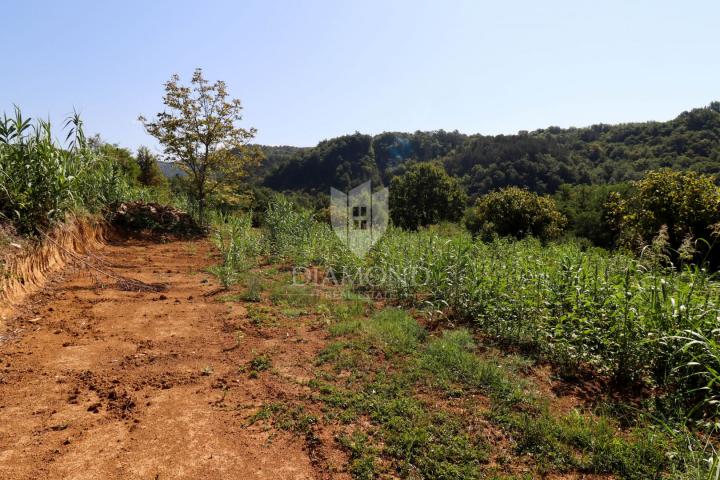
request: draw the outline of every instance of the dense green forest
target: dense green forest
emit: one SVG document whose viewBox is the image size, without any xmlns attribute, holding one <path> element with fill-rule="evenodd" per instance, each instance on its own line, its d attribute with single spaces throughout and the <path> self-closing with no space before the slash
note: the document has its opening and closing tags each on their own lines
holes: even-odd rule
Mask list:
<svg viewBox="0 0 720 480">
<path fill-rule="evenodd" d="M 709 106 L 688 111 L 667 122 L 650 122 L 613 125 L 598 124 L 583 128 L 566 128 L 553 127 L 511 135 L 465 135 L 458 132 L 437 131 L 408 133 L 388 132 L 373 136 L 358 133 L 323 141 L 314 148 L 264 147 L 267 159 L 255 177 L 262 185 L 278 190 L 298 190 L 310 193 L 327 192 L 331 186 L 344 188 L 370 180 L 387 185 L 393 176 L 404 173 L 409 165 L 416 162 L 437 161 L 453 176 L 457 177 L 468 194 L 473 197 L 507 186 L 522 186 L 538 193 L 555 193 L 562 184 L 609 184 L 640 179 L 646 171 L 667 167 L 677 170 L 690 170 L 712 174 L 720 173 L 720 102 L 713 102 Z"/>
<path fill-rule="evenodd" d="M 250 172 L 249 172 L 251 180 L 255 182 L 262 182 L 273 170 L 286 165 L 310 148 L 291 146 L 274 146 L 258 145 L 263 154 L 264 158 L 263 162 Z"/>
<path fill-rule="evenodd" d="M 373 136 L 357 133 L 323 141 L 313 148 L 300 149 L 290 156 L 280 155 L 271 150 L 263 167 L 268 173 L 262 180 L 262 185 L 278 190 L 295 190 L 326 193 L 331 186 L 345 189 L 371 179 L 375 183 L 389 184 L 392 177 L 405 172 L 407 165 L 414 162 L 423 162 L 441 158 L 462 147 L 471 138 L 456 131 L 450 132 L 441 130 L 433 132 L 418 132 L 412 133 L 388 132 Z M 288 152 L 287 147 L 270 147 L 283 149 L 283 153 Z"/>
</svg>

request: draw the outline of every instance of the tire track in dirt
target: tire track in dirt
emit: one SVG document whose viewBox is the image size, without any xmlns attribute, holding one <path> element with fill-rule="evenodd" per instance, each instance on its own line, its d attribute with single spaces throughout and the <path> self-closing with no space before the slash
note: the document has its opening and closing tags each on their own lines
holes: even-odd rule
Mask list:
<svg viewBox="0 0 720 480">
<path fill-rule="evenodd" d="M 312 377 L 313 358 L 325 343 L 324 332 L 313 327 L 311 318 L 279 319 L 275 328 L 255 333 L 241 304 L 220 302 L 204 295 L 218 287 L 204 269 L 215 261 L 212 248 L 206 240 L 159 242 L 128 240 L 108 245 L 100 252 L 113 272 L 148 283 L 169 284 L 167 292 L 128 292 L 104 285 L 86 270 L 70 270 L 24 304 L 22 314 L 7 323 L 5 332 L 0 332 L 0 479 L 46 478 L 51 479 L 175 479 L 179 478 L 286 479 L 336 478 L 344 460 L 328 432 L 321 432 L 324 444 L 309 451 L 303 439 L 288 432 L 271 431 L 259 425 L 248 426 L 247 417 L 267 402 L 309 398 L 310 392 L 304 381 Z M 275 373 L 267 372 L 253 380 L 242 368 L 258 353 L 272 353 Z"/>
</svg>

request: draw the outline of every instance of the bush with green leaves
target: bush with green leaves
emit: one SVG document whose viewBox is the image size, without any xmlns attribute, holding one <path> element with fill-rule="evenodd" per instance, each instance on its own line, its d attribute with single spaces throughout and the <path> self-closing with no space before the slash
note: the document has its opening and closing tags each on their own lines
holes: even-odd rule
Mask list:
<svg viewBox="0 0 720 480">
<path fill-rule="evenodd" d="M 509 236 L 519 239 L 528 236 L 534 236 L 543 240 L 558 238 L 562 232 L 567 220 L 559 211 L 553 199 L 546 196 L 541 196 L 526 189 L 515 187 L 508 187 L 485 195 L 478 199 L 474 207 L 470 208 L 466 215 L 466 225 L 472 233 L 486 239 L 490 239 L 496 236 L 504 237 Z"/>
<path fill-rule="evenodd" d="M 449 176 L 441 166 L 429 163 L 419 163 L 409 168 L 406 173 L 393 179 L 389 188 L 389 203 L 390 215 L 394 225 L 406 229 L 414 230 L 420 227 L 438 223 L 442 221 L 456 221 L 460 219 L 465 206 L 466 196 L 457 179 Z"/>
<path fill-rule="evenodd" d="M 707 259 L 714 268 L 720 264 L 720 253 L 711 247 L 720 232 L 720 188 L 716 185 L 714 177 L 690 171 L 682 172 L 666 169 L 648 173 L 643 179 L 633 183 L 633 190 L 626 196 L 616 193 L 611 196 L 607 206 L 610 216 L 611 224 L 619 236 L 620 244 L 633 250 L 638 251 L 650 244 L 662 229 L 666 232 L 668 246 L 674 259 L 693 260 Z"/>
</svg>

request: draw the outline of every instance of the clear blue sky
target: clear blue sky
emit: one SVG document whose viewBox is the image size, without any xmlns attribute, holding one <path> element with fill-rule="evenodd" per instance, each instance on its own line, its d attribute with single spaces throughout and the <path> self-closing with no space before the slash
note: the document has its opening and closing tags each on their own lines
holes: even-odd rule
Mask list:
<svg viewBox="0 0 720 480">
<path fill-rule="evenodd" d="M 133 148 L 141 144 L 156 145 L 136 120 L 139 114 L 151 116 L 161 109 L 162 84 L 175 72 L 187 81 L 195 67 L 203 67 L 208 78 L 226 80 L 231 94 L 242 99 L 245 109 L 244 125 L 259 128 L 258 143 L 309 146 L 323 139 L 357 131 L 368 133 L 441 129 L 484 134 L 509 133 L 549 126 L 583 126 L 588 124 L 670 119 L 684 110 L 720 99 L 720 1 L 545 1 L 510 2 L 393 0 L 319 1 L 58 1 L 4 0 L 2 7 L 3 58 L 0 74 L 0 109 L 8 111 L 15 102 L 29 115 L 49 117 L 57 123 L 75 107 L 82 113 L 89 133 L 100 133 L 105 140 Z"/>
</svg>

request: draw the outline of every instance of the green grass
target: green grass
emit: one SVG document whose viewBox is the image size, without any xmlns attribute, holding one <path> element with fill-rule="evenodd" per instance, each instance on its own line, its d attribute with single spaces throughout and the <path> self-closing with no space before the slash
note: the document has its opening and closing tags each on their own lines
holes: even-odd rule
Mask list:
<svg viewBox="0 0 720 480">
<path fill-rule="evenodd" d="M 331 367 L 332 371 L 350 371 L 350 376 L 320 375 L 311 384 L 324 406 L 326 421 L 355 425 L 363 416 L 371 421 L 373 428 L 359 430 L 341 438 L 340 443 L 350 454 L 350 471 L 355 478 L 374 478 L 385 475 L 397 475 L 403 478 L 486 478 L 492 470 L 486 464 L 491 450 L 471 427 L 480 416 L 515 439 L 505 459 L 519 458 L 534 469 L 535 475 L 577 472 L 615 475 L 627 479 L 658 478 L 671 472 L 678 478 L 705 478 L 702 461 L 688 455 L 682 436 L 654 426 L 652 422 L 638 420 L 636 426 L 622 430 L 619 422 L 605 415 L 573 412 L 565 415 L 553 415 L 543 399 L 533 394 L 530 382 L 520 377 L 532 362 L 518 356 L 480 355 L 474 339 L 466 329 L 451 330 L 430 337 L 413 318 L 399 309 L 384 309 L 368 319 L 344 320 L 328 327 L 335 338 L 319 355 L 319 366 Z M 463 408 L 446 410 L 426 401 L 427 396 L 459 403 Z M 485 395 L 491 400 L 491 410 L 479 410 L 473 399 L 478 394 Z M 368 358 L 372 351 L 382 351 L 386 359 Z M 693 449 L 701 445 L 694 439 Z"/>
<path fill-rule="evenodd" d="M 253 415 L 249 419 L 249 424 L 254 424 L 260 421 L 272 421 L 274 426 L 279 429 L 296 433 L 307 434 L 311 434 L 314 427 L 318 420 L 314 415 L 308 413 L 302 405 L 290 405 L 285 403 L 275 402 L 264 405 Z"/>
<path fill-rule="evenodd" d="M 330 343 L 319 352 L 316 363 L 319 365 L 329 364 L 337 371 L 347 370 L 356 371 L 362 369 L 364 365 L 374 361 L 373 357 L 367 352 L 367 344 L 361 341 L 343 340 Z"/>
<path fill-rule="evenodd" d="M 351 457 L 351 470 L 355 478 L 367 478 L 371 471 L 375 475 L 380 467 L 374 459 L 379 455 L 388 460 L 394 471 L 404 478 L 416 475 L 420 478 L 442 478 L 451 479 L 482 478 L 481 467 L 487 458 L 487 449 L 480 438 L 474 435 L 458 420 L 443 412 L 434 411 L 409 394 L 409 386 L 402 377 L 377 373 L 359 384 L 360 390 L 339 388 L 322 382 L 312 383 L 318 390 L 322 399 L 335 413 L 330 417 L 345 423 L 355 422 L 361 416 L 368 416 L 379 429 L 369 436 L 364 432 L 356 431 L 352 439 L 346 439 L 340 443 L 349 450 Z"/>
<path fill-rule="evenodd" d="M 313 306 L 319 303 L 320 297 L 311 286 L 303 285 L 296 285 L 279 282 L 271 289 L 270 298 L 274 305 L 297 307 L 308 307 Z"/>
<path fill-rule="evenodd" d="M 427 345 L 418 359 L 419 367 L 430 375 L 426 375 L 429 382 L 438 387 L 452 390 L 453 386 L 465 386 L 483 390 L 491 394 L 502 395 L 507 398 L 518 398 L 522 393 L 518 388 L 518 380 L 509 378 L 509 372 L 500 367 L 497 363 L 480 358 L 474 353 L 475 347 L 475 341 L 466 329 L 455 330 L 443 332 L 441 337 L 432 339 Z"/>
<path fill-rule="evenodd" d="M 371 342 L 379 346 L 386 355 L 403 354 L 407 354 L 412 352 L 417 349 L 420 343 L 426 335 L 425 330 L 412 318 L 404 311 L 397 309 L 385 309 L 375 314 L 368 320 L 361 324 L 361 328 L 365 330 Z"/>
<path fill-rule="evenodd" d="M 487 449 L 480 438 L 470 433 L 466 425 L 446 413 L 429 408 L 412 394 L 419 370 L 415 361 L 417 354 L 425 348 L 427 333 L 417 322 L 404 311 L 397 309 L 384 309 L 366 320 L 344 320 L 330 327 L 332 334 L 343 339 L 331 343 L 320 353 L 319 362 L 340 369 L 352 369 L 352 375 L 343 380 L 344 384 L 338 385 L 319 379 L 311 383 L 327 407 L 329 417 L 344 423 L 355 422 L 361 416 L 367 416 L 379 429 L 373 436 L 359 431 L 341 440 L 351 457 L 350 472 L 357 478 L 374 478 L 382 467 L 374 460 L 379 453 L 390 460 L 393 470 L 402 477 L 459 479 L 464 478 L 482 478 L 481 468 L 487 457 Z M 367 360 L 367 352 L 373 350 L 382 351 L 387 359 L 393 359 L 393 372 L 386 371 L 383 363 Z"/>
<path fill-rule="evenodd" d="M 350 458 L 349 471 L 354 479 L 365 480 L 375 479 L 377 474 L 376 457 L 378 452 L 369 439 L 366 434 L 355 430 L 351 435 L 341 435 L 338 440 L 340 444 L 345 450 L 349 452 Z"/>
<path fill-rule="evenodd" d="M 351 320 L 344 320 L 333 324 L 328 327 L 329 334 L 333 337 L 345 336 L 359 331 L 362 327 L 363 323 L 361 319 L 353 319 Z"/>
<path fill-rule="evenodd" d="M 678 465 L 678 458 L 682 458 L 674 439 L 663 432 L 647 428 L 632 429 L 627 435 L 619 435 L 618 427 L 612 420 L 602 416 L 597 417 L 581 415 L 576 412 L 557 418 L 545 411 L 536 416 L 523 412 L 516 412 L 509 416 L 507 427 L 514 433 L 516 438 L 515 453 L 519 455 L 528 454 L 536 459 L 540 470 L 548 472 L 560 472 L 581 471 L 598 474 L 614 474 L 626 479 L 658 478 Z"/>
<path fill-rule="evenodd" d="M 442 228 L 408 232 L 390 228 L 363 260 L 353 256 L 332 235 L 316 234 L 326 226 L 314 225 L 310 215 L 269 217 L 269 229 L 305 232 L 294 241 L 292 248 L 302 253 L 285 250 L 284 258 L 298 264 L 314 263 L 333 270 L 337 278 L 347 280 L 362 278 L 356 275 L 360 268 L 387 271 L 373 285 L 353 284 L 355 289 L 390 295 L 401 302 L 413 304 L 437 315 L 465 322 L 469 327 L 501 345 L 512 345 L 554 364 L 570 376 L 588 368 L 620 385 L 651 385 L 667 392 L 663 400 L 666 421 L 683 422 L 688 417 L 716 416 L 720 387 L 714 372 L 720 371 L 720 356 L 713 345 L 720 342 L 716 329 L 720 311 L 720 283 L 714 275 L 699 267 L 685 265 L 678 269 L 663 267 L 647 258 L 637 258 L 572 242 L 543 244 L 531 238 L 520 241 L 499 240 L 488 243 L 478 241 L 462 230 Z M 282 251 L 282 236 L 271 237 L 270 243 Z M 687 340 L 698 336 L 706 340 L 686 348 Z M 341 320 L 351 320 L 355 315 L 349 314 Z M 295 208 L 286 204 L 283 211 Z M 285 226 L 272 224 L 283 221 Z"/>
</svg>

